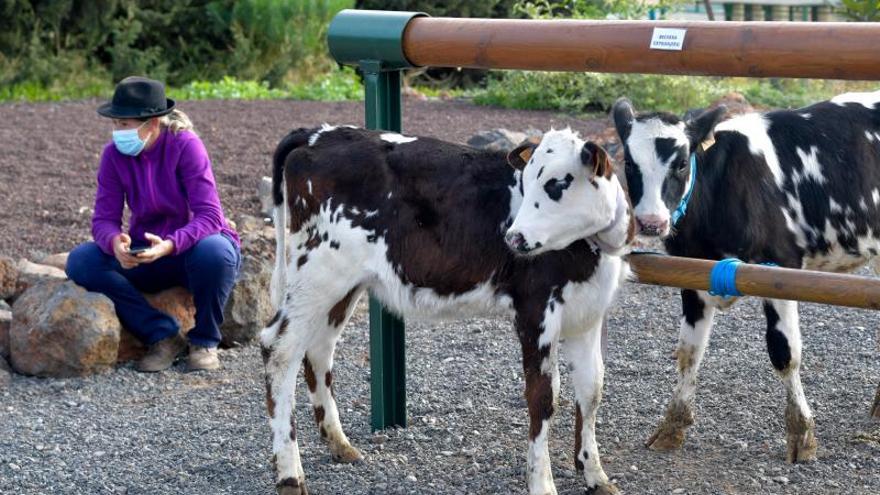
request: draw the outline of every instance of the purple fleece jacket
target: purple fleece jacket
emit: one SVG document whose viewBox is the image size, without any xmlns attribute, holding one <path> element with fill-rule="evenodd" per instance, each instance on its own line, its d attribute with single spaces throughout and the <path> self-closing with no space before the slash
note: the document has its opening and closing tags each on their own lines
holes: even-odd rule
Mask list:
<svg viewBox="0 0 880 495">
<path fill-rule="evenodd" d="M 225 219 L 219 198 L 207 151 L 197 135 L 189 131 L 175 133 L 164 128 L 157 140 L 150 148 L 133 157 L 121 154 L 111 141 L 104 148 L 97 177 L 97 190 L 91 232 L 96 243 L 105 253 L 113 255 L 112 239 L 121 232 L 123 207 L 126 202 L 131 212 L 129 233 L 135 246 L 150 245 L 143 234 L 147 232 L 173 241 L 176 255 L 187 251 L 200 240 L 212 234 L 224 233 L 240 246 L 239 237 Z"/>
</svg>

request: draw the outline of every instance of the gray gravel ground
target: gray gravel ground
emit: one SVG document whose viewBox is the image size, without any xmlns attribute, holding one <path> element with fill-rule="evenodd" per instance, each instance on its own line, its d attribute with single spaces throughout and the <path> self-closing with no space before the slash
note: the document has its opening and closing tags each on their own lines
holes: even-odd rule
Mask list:
<svg viewBox="0 0 880 495">
<path fill-rule="evenodd" d="M 817 418 L 820 460 L 807 466 L 784 463 L 783 425 L 784 391 L 774 375 L 763 345 L 763 319 L 757 299 L 743 301 L 718 321 L 701 376 L 696 409 L 697 421 L 682 452 L 656 453 L 641 447 L 662 414 L 675 379 L 671 353 L 677 338 L 678 294 L 672 289 L 628 285 L 611 317 L 605 392 L 597 431 L 604 467 L 626 494 L 880 494 L 880 426 L 866 417 L 880 374 L 875 331 L 876 313 L 804 304 L 801 318 L 805 336 L 804 386 Z M 180 368 L 156 375 L 139 374 L 129 368 L 87 379 L 47 380 L 15 376 L 11 387 L 0 393 L 0 487 L 1 494 L 85 493 L 172 494 L 272 494 L 270 429 L 264 414 L 262 367 L 256 346 L 222 352 L 225 371 L 211 374 L 183 374 Z M 302 382 L 297 389 L 297 414 L 304 465 L 312 494 L 458 494 L 525 493 L 524 475 L 527 423 L 517 341 L 506 321 L 478 319 L 446 323 L 410 322 L 407 335 L 409 428 L 372 434 L 369 425 L 369 372 L 366 317 L 362 309 L 347 329 L 337 355 L 336 384 L 343 423 L 354 444 L 365 452 L 366 462 L 356 465 L 335 465 L 316 435 Z M 582 483 L 573 470 L 573 402 L 567 373 L 563 370 L 563 390 L 550 449 L 560 494 L 582 493 Z"/>
</svg>

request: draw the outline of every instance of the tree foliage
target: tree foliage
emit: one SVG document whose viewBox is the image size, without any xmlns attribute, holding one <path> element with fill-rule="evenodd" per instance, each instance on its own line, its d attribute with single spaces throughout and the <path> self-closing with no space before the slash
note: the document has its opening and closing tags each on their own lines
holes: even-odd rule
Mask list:
<svg viewBox="0 0 880 495">
<path fill-rule="evenodd" d="M 116 81 L 130 74 L 145 74 L 178 86 L 193 80 L 218 80 L 226 75 L 266 81 L 274 85 L 302 73 L 303 68 L 323 71 L 332 66 L 326 54 L 324 39 L 329 21 L 338 10 L 353 6 L 352 0 L 0 0 L 0 85 L 35 83 L 46 86 L 74 78 L 102 78 Z"/>
</svg>

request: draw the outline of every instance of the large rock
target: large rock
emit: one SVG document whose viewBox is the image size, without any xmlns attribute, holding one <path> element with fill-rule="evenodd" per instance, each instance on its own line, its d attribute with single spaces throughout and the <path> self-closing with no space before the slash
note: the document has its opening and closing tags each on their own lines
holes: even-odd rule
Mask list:
<svg viewBox="0 0 880 495">
<path fill-rule="evenodd" d="M 68 279 L 64 271 L 55 267 L 34 263 L 22 258 L 16 265 L 18 276 L 16 283 L 16 290 L 12 297 L 13 300 L 23 294 L 27 289 L 36 284 L 43 281 L 62 281 Z"/>
<path fill-rule="evenodd" d="M 169 315 L 175 319 L 185 335 L 195 326 L 195 308 L 191 294 L 185 289 L 181 287 L 175 287 L 153 294 L 143 294 L 147 301 L 155 308 Z M 125 362 L 140 359 L 146 351 L 146 346 L 124 327 L 121 331 L 117 362 Z"/>
<path fill-rule="evenodd" d="M 57 268 L 63 271 L 66 269 L 66 265 L 69 253 L 59 253 L 48 256 L 40 260 L 39 264 L 49 266 Z"/>
<path fill-rule="evenodd" d="M 0 358 L 9 358 L 9 335 L 12 319 L 12 312 L 0 309 Z"/>
<path fill-rule="evenodd" d="M 502 128 L 486 131 L 482 131 L 471 137 L 467 142 L 468 145 L 479 149 L 484 149 L 494 151 L 509 151 L 515 148 L 526 139 L 538 137 L 539 139 L 542 135 L 541 131 L 534 129 L 530 129 L 525 132 L 520 132 L 512 131 Z"/>
<path fill-rule="evenodd" d="M 247 343 L 253 340 L 266 322 L 270 320 L 274 312 L 271 301 L 270 286 L 273 268 L 271 262 L 261 257 L 243 254 L 242 266 L 239 279 L 231 294 L 224 311 L 224 322 L 221 327 L 221 333 L 223 337 L 222 344 L 228 347 Z"/>
<path fill-rule="evenodd" d="M 274 228 L 266 225 L 261 219 L 242 215 L 237 222 L 242 243 L 242 263 L 239 280 L 234 288 L 224 311 L 224 322 L 221 327 L 222 345 L 230 347 L 251 342 L 274 313 L 271 300 L 270 288 L 273 266 L 275 244 L 274 239 Z"/>
<path fill-rule="evenodd" d="M 4 256 L 0 256 L 0 299 L 10 299 L 17 294 L 18 271 L 17 264 L 12 258 Z"/>
<path fill-rule="evenodd" d="M 272 213 L 274 208 L 274 202 L 272 192 L 272 178 L 264 176 L 260 179 L 257 192 L 261 207 L 261 215 L 265 217 L 272 217 Z"/>
<path fill-rule="evenodd" d="M 83 376 L 108 370 L 116 363 L 120 331 L 120 326 L 111 300 L 99 293 L 91 293 L 69 281 L 54 281 L 50 280 L 34 284 L 17 299 L 13 306 L 13 317 L 9 342 L 11 363 L 14 369 L 23 374 L 50 377 L 68 377 Z"/>
</svg>

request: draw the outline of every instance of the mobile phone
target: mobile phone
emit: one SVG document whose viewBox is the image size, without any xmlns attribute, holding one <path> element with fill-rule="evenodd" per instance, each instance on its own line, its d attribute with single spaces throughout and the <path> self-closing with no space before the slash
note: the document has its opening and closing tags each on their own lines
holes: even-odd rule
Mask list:
<svg viewBox="0 0 880 495">
<path fill-rule="evenodd" d="M 151 248 L 148 246 L 144 246 L 142 247 L 131 248 L 128 250 L 128 254 L 132 255 L 136 255 L 140 253 L 142 253 L 146 251 Z"/>
</svg>

